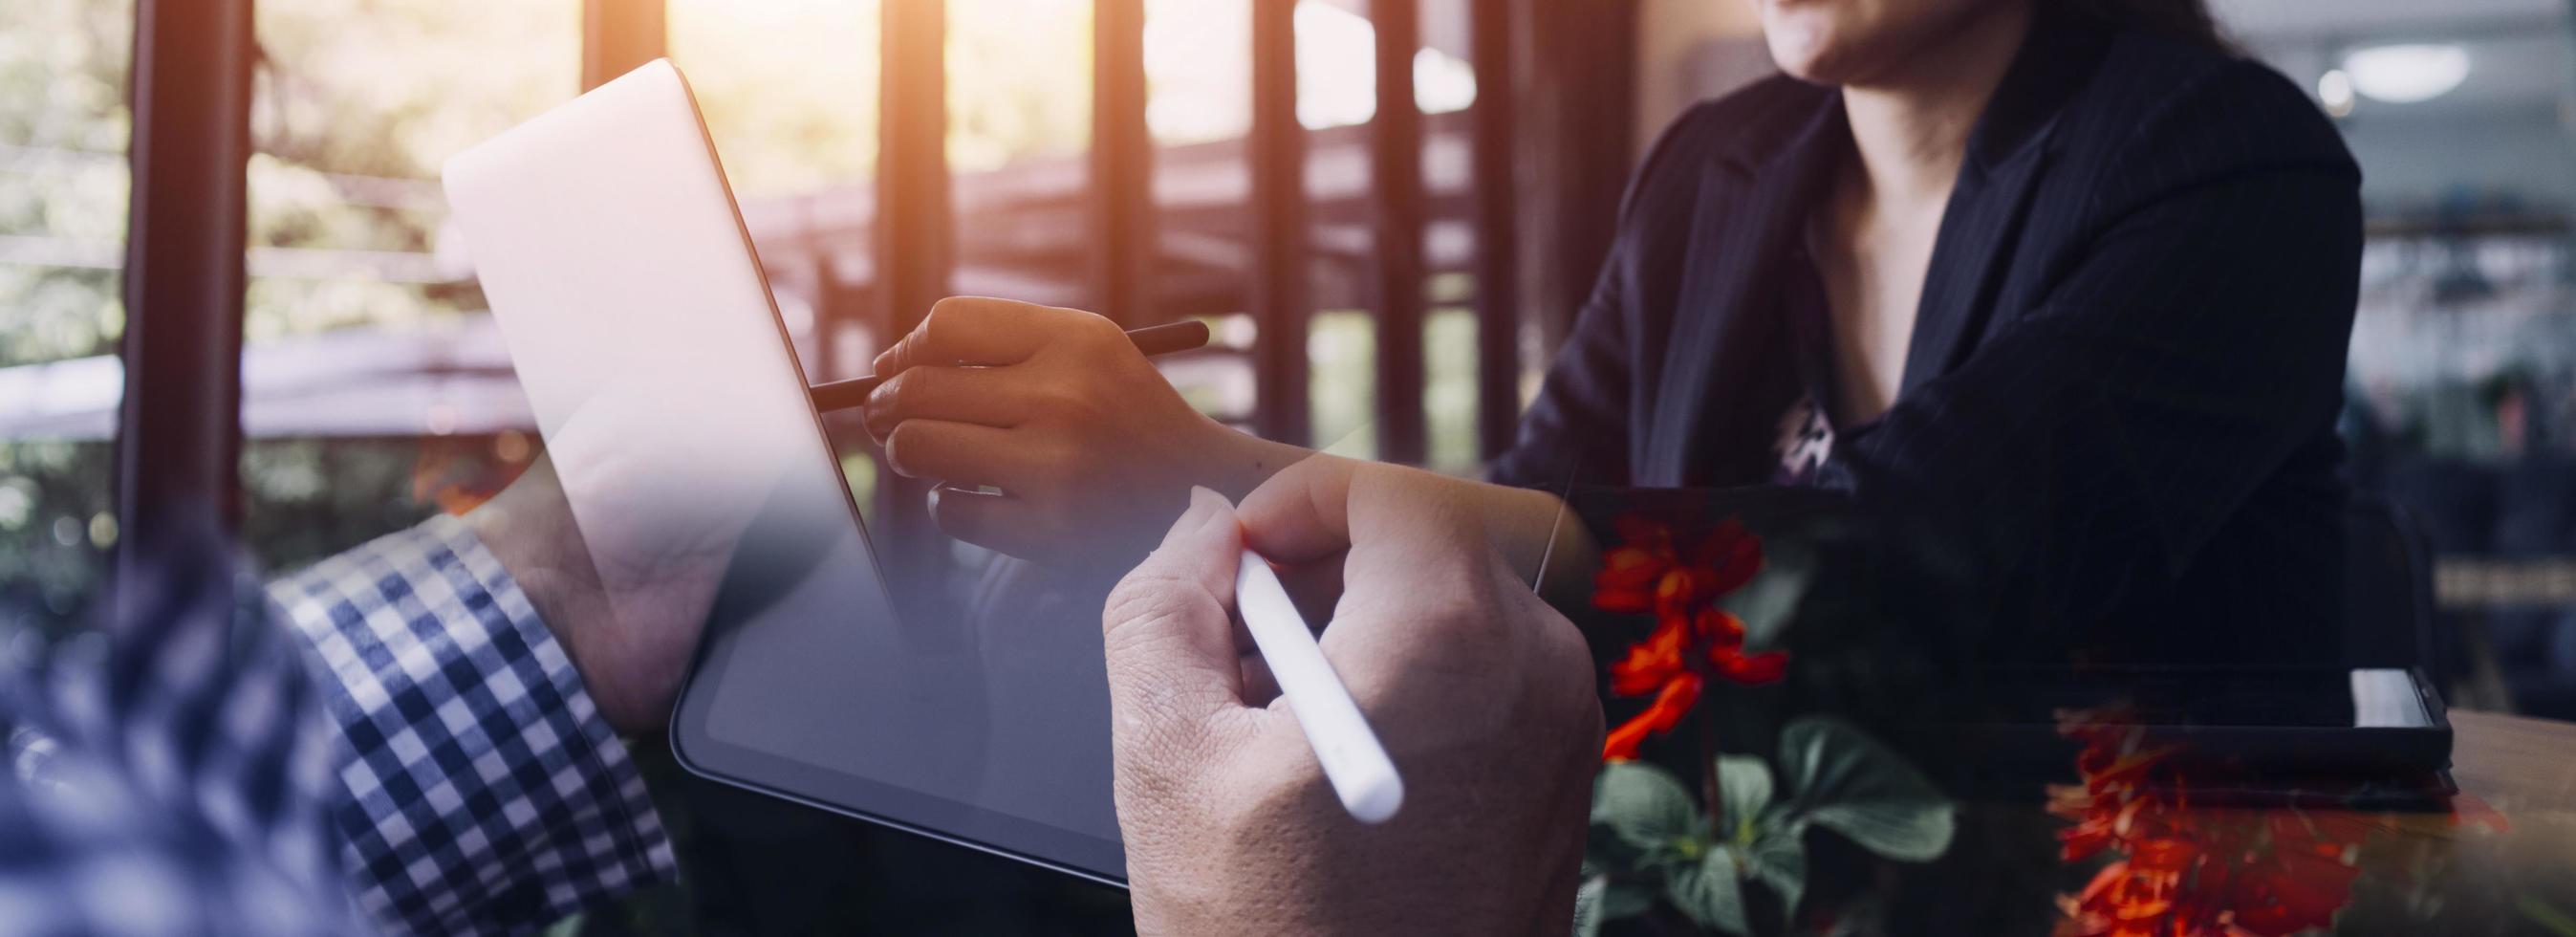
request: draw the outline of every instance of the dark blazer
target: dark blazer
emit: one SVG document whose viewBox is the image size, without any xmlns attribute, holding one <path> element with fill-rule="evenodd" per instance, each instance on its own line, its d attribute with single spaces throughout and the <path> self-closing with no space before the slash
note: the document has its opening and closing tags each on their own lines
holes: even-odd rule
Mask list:
<svg viewBox="0 0 2576 937">
<path fill-rule="evenodd" d="M 1897 401 L 1881 419 L 1841 429 L 1820 481 L 1861 514 L 1939 531 L 1941 561 L 1969 569 L 1993 615 L 1992 646 L 2152 659 L 2331 657 L 2341 569 L 2341 447 L 2334 431 L 2357 287 L 2361 231 L 2357 168 L 2332 125 L 2291 81 L 2261 65 L 2170 39 L 2118 31 L 2067 12 L 2044 12 L 1976 128 L 1938 236 Z M 1782 272 L 1849 136 L 1838 91 L 1778 76 L 1690 110 L 1663 136 L 1632 183 L 1608 264 L 1495 477 L 1552 489 L 1570 480 L 1602 505 L 1666 502 L 1723 489 L 1755 499 L 1773 471 L 1776 421 L 1801 389 L 1790 318 L 1778 300 Z"/>
</svg>

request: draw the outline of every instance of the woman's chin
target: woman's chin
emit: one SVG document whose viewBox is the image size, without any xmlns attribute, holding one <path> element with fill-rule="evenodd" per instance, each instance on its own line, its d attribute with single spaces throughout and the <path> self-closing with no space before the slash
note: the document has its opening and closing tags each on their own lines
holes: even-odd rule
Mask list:
<svg viewBox="0 0 2576 937">
<path fill-rule="evenodd" d="M 1848 56 L 1837 54 L 1832 48 L 1803 48 L 1784 50 L 1779 43 L 1774 43 L 1772 51 L 1775 64 L 1783 73 L 1803 81 L 1818 85 L 1837 86 L 1848 83 L 1854 70 Z"/>
</svg>

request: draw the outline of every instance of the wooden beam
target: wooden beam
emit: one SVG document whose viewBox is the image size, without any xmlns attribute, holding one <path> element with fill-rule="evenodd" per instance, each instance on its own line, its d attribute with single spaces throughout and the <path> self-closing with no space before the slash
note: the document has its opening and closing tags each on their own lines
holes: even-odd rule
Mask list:
<svg viewBox="0 0 2576 937">
<path fill-rule="evenodd" d="M 1513 253 L 1519 245 L 1515 110 L 1518 101 L 1514 26 L 1510 0 L 1474 0 L 1470 8 L 1470 56 L 1478 91 L 1472 111 L 1473 185 L 1476 217 L 1475 296 L 1478 341 L 1477 420 L 1480 457 L 1491 461 L 1509 448 L 1516 435 L 1520 406 L 1520 293 Z"/>
<path fill-rule="evenodd" d="M 114 568 L 121 581 L 136 582 L 143 555 L 166 537 L 236 531 L 241 516 L 239 487 L 241 360 L 252 71 L 257 56 L 251 0 L 138 0 L 132 67 L 131 193 L 124 270 L 123 391 L 116 441 L 116 504 L 120 528 Z"/>
<path fill-rule="evenodd" d="M 1639 0 L 1587 0 L 1579 4 L 1542 0 L 1514 0 L 1528 67 L 1519 105 L 1528 178 L 1547 180 L 1523 206 L 1523 286 L 1540 330 L 1543 349 L 1552 354 L 1591 292 L 1615 234 L 1618 207 L 1634 162 Z"/>
<path fill-rule="evenodd" d="M 1427 283 L 1422 253 L 1426 219 L 1422 177 L 1423 123 L 1413 80 L 1413 62 L 1420 48 L 1419 0 L 1369 0 L 1369 14 L 1375 29 L 1376 107 L 1370 135 L 1375 248 L 1376 402 L 1379 459 L 1402 464 L 1420 464 L 1427 455 L 1424 330 Z"/>
<path fill-rule="evenodd" d="M 1090 174 L 1091 272 L 1096 310 L 1130 328 L 1154 323 L 1151 265 L 1155 252 L 1154 197 L 1151 186 L 1154 149 L 1147 117 L 1147 87 L 1144 63 L 1144 0 L 1094 0 L 1093 99 L 1093 136 L 1088 164 Z"/>
<path fill-rule="evenodd" d="M 584 0 L 582 87 L 587 91 L 667 54 L 665 0 Z"/>
<path fill-rule="evenodd" d="M 1252 114 L 1250 149 L 1253 274 L 1250 304 L 1258 335 L 1254 359 L 1257 400 L 1256 430 L 1266 438 L 1299 445 L 1309 445 L 1312 437 L 1307 356 L 1310 233 L 1307 227 L 1305 172 L 1308 139 L 1297 113 L 1297 76 L 1294 16 L 1297 0 L 1252 0 Z"/>
</svg>

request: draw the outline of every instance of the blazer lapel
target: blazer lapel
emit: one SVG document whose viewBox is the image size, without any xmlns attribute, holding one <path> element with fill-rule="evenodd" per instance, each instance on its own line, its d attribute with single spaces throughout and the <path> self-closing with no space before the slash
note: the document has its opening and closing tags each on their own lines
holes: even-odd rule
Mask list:
<svg viewBox="0 0 2576 937">
<path fill-rule="evenodd" d="M 2032 145 L 1989 172 L 1967 166 L 1955 187 L 1941 223 L 1920 299 L 1899 391 L 1904 394 L 1957 366 L 1990 317 L 1993 297 L 2011 260 L 2010 245 L 2019 234 L 2033 185 L 2046 161 L 2043 148 Z"/>
<path fill-rule="evenodd" d="M 1636 483 L 1651 487 L 1671 487 L 1710 482 L 1728 443 L 1741 438 L 1752 422 L 1768 426 L 1777 414 L 1748 414 L 1742 395 L 1717 382 L 1754 386 L 1773 370 L 1792 366 L 1775 297 L 1780 266 L 1791 255 L 1818 184 L 1829 177 L 1845 138 L 1838 94 L 1799 124 L 1789 144 L 1770 155 L 1719 159 L 1706 167 L 1693 212 L 1691 246 L 1676 306 L 1650 433 Z"/>
<path fill-rule="evenodd" d="M 2034 192 L 2053 152 L 2052 133 L 2063 105 L 2090 77 L 2111 37 L 2097 23 L 2043 5 L 2015 60 L 1972 133 L 1959 177 L 1944 213 L 1918 308 L 1900 388 L 1901 395 L 1960 365 L 1991 319 L 1994 300 L 2003 283 Z"/>
</svg>

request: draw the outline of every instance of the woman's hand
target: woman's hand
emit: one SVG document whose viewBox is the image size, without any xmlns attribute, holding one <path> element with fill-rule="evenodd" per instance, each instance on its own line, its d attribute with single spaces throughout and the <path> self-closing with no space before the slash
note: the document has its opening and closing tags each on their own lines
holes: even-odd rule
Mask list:
<svg viewBox="0 0 2576 937">
<path fill-rule="evenodd" d="M 1307 451 L 1238 433 L 1193 410 L 1109 319 L 1087 312 L 994 299 L 952 298 L 939 302 L 920 326 L 876 359 L 874 372 L 887 378 L 863 407 L 865 422 L 897 474 L 945 482 L 932 496 L 932 514 L 944 532 L 963 540 L 1061 569 L 1116 574 L 1140 560 L 1187 505 L 1194 484 L 1238 498 Z M 980 486 L 1000 488 L 1003 496 L 976 494 Z"/>
</svg>

